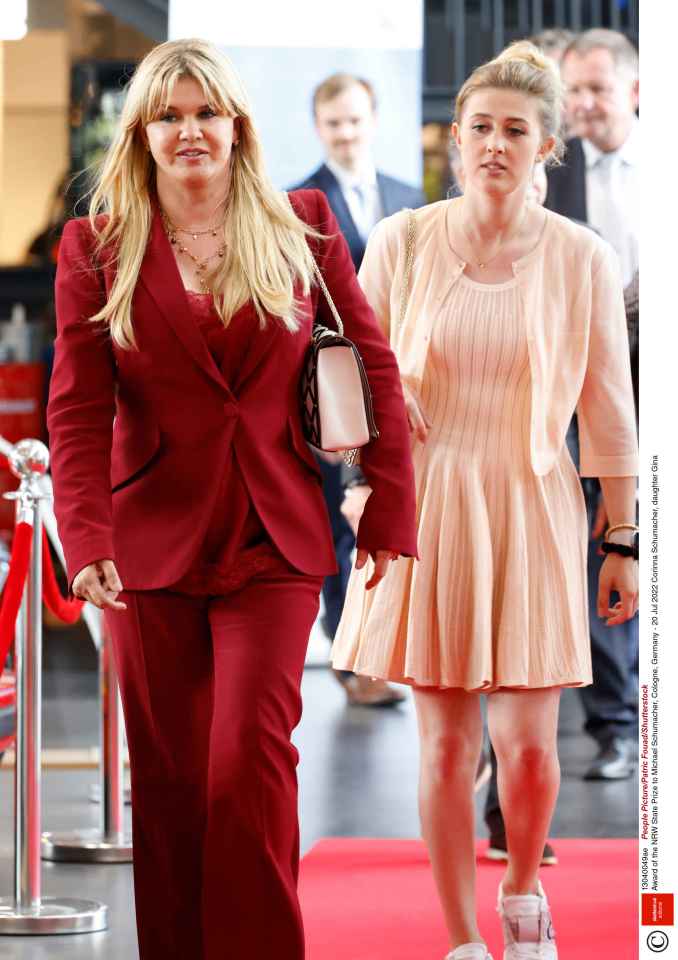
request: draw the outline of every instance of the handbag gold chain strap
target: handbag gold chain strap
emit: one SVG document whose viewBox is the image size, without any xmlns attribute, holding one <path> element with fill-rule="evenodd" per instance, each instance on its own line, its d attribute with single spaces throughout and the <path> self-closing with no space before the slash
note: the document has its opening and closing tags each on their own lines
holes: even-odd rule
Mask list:
<svg viewBox="0 0 678 960">
<path fill-rule="evenodd" d="M 323 277 L 322 273 L 319 268 L 314 257 L 313 262 L 314 272 L 320 286 L 334 318 L 337 327 L 337 331 L 340 336 L 343 336 L 344 332 L 343 324 Z"/>
<path fill-rule="evenodd" d="M 400 305 L 398 325 L 398 329 L 402 326 L 408 303 L 409 289 L 410 280 L 414 261 L 415 243 L 415 219 L 413 210 L 409 209 L 407 212 L 406 249 L 405 266 L 401 288 Z"/>
<path fill-rule="evenodd" d="M 329 306 L 337 326 L 337 331 L 340 336 L 344 336 L 344 327 L 331 295 L 327 287 L 323 276 L 313 255 L 311 254 L 313 265 L 314 274 Z M 289 199 L 289 193 L 285 192 L 284 195 L 288 203 L 291 210 L 293 210 L 292 205 Z"/>
<path fill-rule="evenodd" d="M 398 329 L 402 326 L 407 307 L 410 281 L 414 261 L 415 243 L 415 220 L 413 210 L 408 210 L 406 238 L 406 258 L 401 290 Z M 339 335 L 343 336 L 344 330 L 342 321 L 316 261 L 313 257 L 313 267 L 315 276 L 329 306 L 336 324 Z"/>
</svg>

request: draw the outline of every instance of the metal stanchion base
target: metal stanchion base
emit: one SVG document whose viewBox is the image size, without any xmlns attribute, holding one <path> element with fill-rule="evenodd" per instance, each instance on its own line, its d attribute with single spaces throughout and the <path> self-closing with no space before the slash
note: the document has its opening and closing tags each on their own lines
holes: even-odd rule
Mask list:
<svg viewBox="0 0 678 960">
<path fill-rule="evenodd" d="M 83 933 L 105 930 L 107 926 L 107 907 L 101 902 L 76 898 L 42 897 L 39 905 L 34 908 L 19 908 L 14 899 L 0 897 L 0 935 L 41 935 Z"/>
<path fill-rule="evenodd" d="M 132 862 L 132 836 L 124 832 L 106 838 L 100 829 L 75 830 L 69 833 L 42 833 L 41 852 L 42 859 L 51 861 L 113 863 Z"/>
<path fill-rule="evenodd" d="M 90 802 L 98 804 L 101 803 L 101 786 L 97 783 L 90 784 L 89 793 L 89 798 Z M 123 799 L 126 806 L 131 804 L 131 787 L 126 787 L 123 791 Z"/>
</svg>

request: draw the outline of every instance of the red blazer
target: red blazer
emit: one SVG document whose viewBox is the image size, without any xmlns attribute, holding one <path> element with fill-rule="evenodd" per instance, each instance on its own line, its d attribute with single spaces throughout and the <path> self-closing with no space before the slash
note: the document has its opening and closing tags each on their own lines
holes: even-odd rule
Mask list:
<svg viewBox="0 0 678 960">
<path fill-rule="evenodd" d="M 262 332 L 251 303 L 253 336 L 236 382 L 229 388 L 213 361 L 189 309 L 182 282 L 157 210 L 133 300 L 133 320 L 138 349 L 124 350 L 112 343 L 106 327 L 87 321 L 102 306 L 114 280 L 113 266 L 93 265 L 91 229 L 85 219 L 70 221 L 63 232 L 56 281 L 57 337 L 47 416 L 58 527 L 66 555 L 69 582 L 87 564 L 106 557 L 114 560 L 126 589 L 156 589 L 170 586 L 186 573 L 202 546 L 220 488 L 219 479 L 236 458 L 253 503 L 272 541 L 294 567 L 312 576 L 330 573 L 337 569 L 318 467 L 302 435 L 298 385 L 314 317 L 332 327 L 331 313 L 317 287 L 301 299 L 301 327 L 294 335 L 272 316 Z M 350 337 L 357 343 L 368 373 L 380 437 L 363 450 L 363 469 L 373 489 L 360 525 L 357 545 L 371 550 L 390 549 L 404 555 L 416 555 L 415 498 L 409 434 L 396 361 L 358 284 L 347 245 L 322 192 L 309 190 L 289 195 L 296 213 L 330 239 L 311 245 Z"/>
</svg>

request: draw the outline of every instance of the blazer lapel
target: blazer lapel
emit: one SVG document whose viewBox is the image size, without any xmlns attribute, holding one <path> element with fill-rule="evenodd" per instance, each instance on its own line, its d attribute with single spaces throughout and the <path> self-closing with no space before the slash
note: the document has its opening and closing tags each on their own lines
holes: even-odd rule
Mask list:
<svg viewBox="0 0 678 960">
<path fill-rule="evenodd" d="M 194 361 L 208 378 L 230 396 L 231 392 L 212 357 L 197 324 L 192 317 L 188 299 L 158 209 L 154 213 L 149 243 L 140 273 L 140 279 L 178 338 Z"/>
<path fill-rule="evenodd" d="M 233 391 L 236 395 L 240 392 L 242 387 L 259 366 L 283 331 L 282 321 L 267 314 L 265 329 L 261 329 L 259 319 L 251 301 L 240 309 L 251 311 L 252 336 L 250 337 L 248 346 L 242 358 L 242 362 L 232 385 Z"/>
<path fill-rule="evenodd" d="M 577 168 L 577 194 L 576 202 L 579 212 L 577 215 L 584 223 L 588 223 L 587 195 L 586 186 L 586 159 L 583 147 L 580 140 L 577 141 L 577 159 L 576 164 Z"/>
<path fill-rule="evenodd" d="M 362 247 L 364 248 L 364 243 L 358 231 L 336 177 L 332 173 L 324 164 L 319 170 L 318 179 L 319 186 L 326 195 L 331 208 L 337 219 L 342 232 L 351 250 Z"/>
<path fill-rule="evenodd" d="M 381 174 L 377 171 L 377 185 L 384 217 L 389 216 L 401 210 L 403 205 L 399 203 L 397 199 L 393 194 L 388 180 Z"/>
<path fill-rule="evenodd" d="M 544 206 L 561 215 L 586 223 L 588 222 L 586 189 L 586 160 L 584 151 L 580 138 L 574 138 L 566 142 L 566 150 L 563 165 L 549 168 L 547 173 L 548 191 Z"/>
</svg>

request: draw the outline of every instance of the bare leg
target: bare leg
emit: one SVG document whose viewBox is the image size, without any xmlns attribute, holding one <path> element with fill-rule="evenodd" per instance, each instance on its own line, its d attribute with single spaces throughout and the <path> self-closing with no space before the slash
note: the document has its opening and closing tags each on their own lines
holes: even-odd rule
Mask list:
<svg viewBox="0 0 678 960">
<path fill-rule="evenodd" d="M 557 752 L 557 728 L 560 687 L 536 690 L 501 690 L 488 696 L 488 729 L 497 756 L 499 800 L 505 823 L 508 852 L 508 865 L 503 884 L 504 895 L 536 893 L 538 869 L 560 786 L 560 770 Z"/>
<path fill-rule="evenodd" d="M 481 747 L 483 728 L 478 696 L 459 689 L 414 688 L 421 743 L 419 806 L 423 836 L 429 852 L 434 876 L 453 950 L 462 943 L 483 942 L 477 925 L 475 891 L 474 779 Z"/>
</svg>

